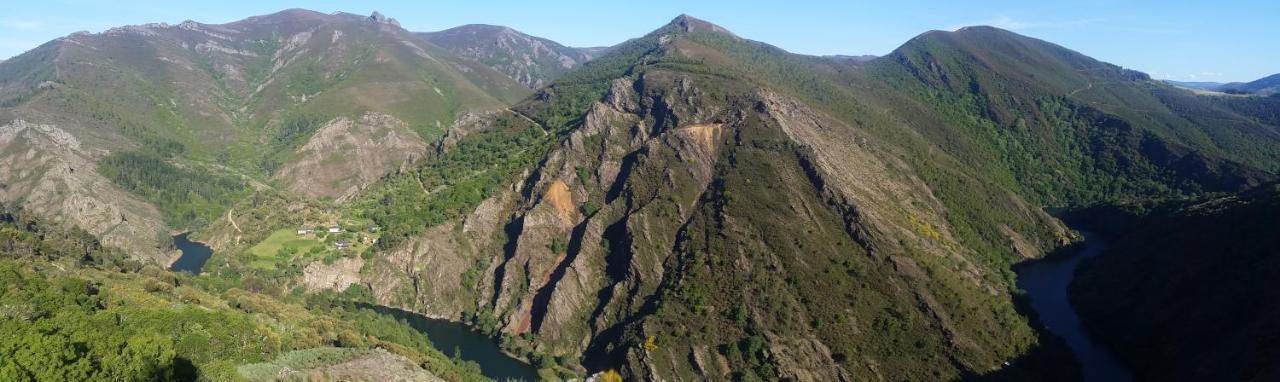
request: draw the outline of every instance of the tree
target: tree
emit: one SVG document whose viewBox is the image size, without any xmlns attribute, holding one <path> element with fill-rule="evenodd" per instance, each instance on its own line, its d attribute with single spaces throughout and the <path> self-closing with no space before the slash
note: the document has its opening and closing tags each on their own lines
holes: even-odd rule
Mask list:
<svg viewBox="0 0 1280 382">
<path fill-rule="evenodd" d="M 623 378 L 619 372 L 613 369 L 611 369 L 604 372 L 600 375 L 600 382 L 623 382 Z"/>
</svg>

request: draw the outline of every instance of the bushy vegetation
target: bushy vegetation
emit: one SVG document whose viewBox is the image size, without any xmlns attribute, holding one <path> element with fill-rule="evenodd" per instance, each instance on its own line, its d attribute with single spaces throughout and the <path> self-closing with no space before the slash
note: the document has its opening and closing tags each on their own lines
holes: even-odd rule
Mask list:
<svg viewBox="0 0 1280 382">
<path fill-rule="evenodd" d="M 1280 186 L 1271 184 L 1237 194 L 1148 204 L 1099 207 L 1078 219 L 1090 229 L 1097 227 L 1120 234 L 1105 238 L 1110 244 L 1100 255 L 1083 261 L 1069 290 L 1071 301 L 1094 338 L 1113 349 L 1118 358 L 1132 368 L 1135 379 L 1146 380 L 1272 380 L 1280 377 L 1280 368 L 1273 360 L 1280 356 L 1274 340 L 1280 337 L 1280 329 L 1273 320 L 1280 316 L 1279 293 L 1269 285 L 1280 272 L 1280 234 Z"/>
<path fill-rule="evenodd" d="M 477 205 L 511 180 L 513 176 L 543 154 L 548 146 L 547 134 L 540 128 L 521 123 L 516 118 L 498 120 L 498 126 L 493 130 L 476 133 L 467 137 L 455 146 L 415 171 L 394 175 L 384 180 L 377 188 L 365 193 L 357 204 L 362 215 L 376 222 L 383 230 L 383 237 L 378 244 L 379 248 L 392 248 L 407 238 L 472 210 Z"/>
<path fill-rule="evenodd" d="M 331 347 L 350 349 L 337 352 L 359 352 L 377 346 L 400 354 L 448 381 L 483 380 L 474 365 L 457 363 L 435 350 L 421 333 L 396 320 L 370 312 L 348 312 L 339 308 L 319 306 L 310 311 L 270 283 L 210 276 L 194 277 L 127 262 L 83 232 L 54 230 L 20 214 L 7 213 L 0 224 L 0 268 L 0 332 L 0 350 L 9 356 L 0 358 L 0 378 L 13 381 L 122 380 L 241 380 L 237 365 L 268 361 L 298 350 Z M 332 357 L 309 357 L 316 362 L 337 359 Z"/>
</svg>

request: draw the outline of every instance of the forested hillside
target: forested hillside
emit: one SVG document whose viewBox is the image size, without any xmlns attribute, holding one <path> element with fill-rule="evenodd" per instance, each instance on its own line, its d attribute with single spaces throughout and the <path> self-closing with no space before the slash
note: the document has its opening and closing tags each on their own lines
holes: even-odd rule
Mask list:
<svg viewBox="0 0 1280 382">
<path fill-rule="evenodd" d="M 484 380 L 475 366 L 450 359 L 434 348 L 424 335 L 401 322 L 357 306 L 333 302 L 359 298 L 359 294 L 303 296 L 286 292 L 270 282 L 189 276 L 132 261 L 121 251 L 103 247 L 86 232 L 51 227 L 22 212 L 0 212 L 0 329 L 6 334 L 0 337 L 0 379 L 14 381 L 95 380 L 221 380 L 266 380 L 287 376 L 269 368 L 273 360 L 292 367 L 301 376 L 320 368 L 376 354 L 450 382 Z M 271 374 L 258 375 L 265 366 Z"/>
<path fill-rule="evenodd" d="M 1073 304 L 1079 308 L 1088 328 L 1120 354 L 1142 380 L 1204 380 L 1219 379 L 1265 381 L 1280 377 L 1273 361 L 1280 353 L 1275 345 L 1280 333 L 1273 323 L 1280 318 L 1280 306 L 1270 303 L 1280 297 L 1268 284 L 1280 275 L 1280 235 L 1280 187 L 1273 184 L 1243 193 L 1182 202 L 1169 202 L 1143 207 L 1124 206 L 1113 212 L 1111 207 L 1089 214 L 1091 222 L 1121 233 L 1103 255 L 1084 264 L 1071 288 Z"/>
</svg>

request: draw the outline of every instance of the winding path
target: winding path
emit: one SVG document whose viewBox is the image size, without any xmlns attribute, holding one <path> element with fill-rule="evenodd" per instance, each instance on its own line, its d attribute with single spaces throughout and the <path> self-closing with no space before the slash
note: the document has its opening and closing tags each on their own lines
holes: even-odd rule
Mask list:
<svg viewBox="0 0 1280 382">
<path fill-rule="evenodd" d="M 1067 97 L 1071 97 L 1081 91 L 1091 89 L 1094 85 L 1092 81 L 1089 81 L 1086 86 L 1079 89 L 1074 90 L 1069 93 L 1068 93 Z"/>
<path fill-rule="evenodd" d="M 232 214 L 234 210 L 234 206 L 228 209 L 228 211 L 226 217 L 229 222 L 238 233 L 243 233 L 243 232 L 238 225 L 234 220 L 232 217 Z"/>
</svg>

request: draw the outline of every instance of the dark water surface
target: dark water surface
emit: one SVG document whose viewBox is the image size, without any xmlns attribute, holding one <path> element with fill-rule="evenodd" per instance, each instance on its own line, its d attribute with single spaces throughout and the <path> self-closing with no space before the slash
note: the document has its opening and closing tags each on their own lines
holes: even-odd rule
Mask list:
<svg viewBox="0 0 1280 382">
<path fill-rule="evenodd" d="M 460 358 L 477 363 L 486 377 L 497 380 L 518 380 L 535 381 L 540 380 L 534 367 L 503 353 L 490 337 L 475 331 L 463 324 L 445 320 L 431 318 L 407 311 L 383 306 L 372 306 L 376 311 L 406 321 L 414 328 L 426 334 L 435 347 L 451 357 L 456 357 L 455 352 L 461 352 Z"/>
<path fill-rule="evenodd" d="M 1082 364 L 1082 373 L 1085 381 L 1131 381 L 1132 377 L 1128 369 L 1121 365 L 1107 349 L 1094 341 L 1083 328 L 1079 317 L 1068 301 L 1067 289 L 1074 275 L 1074 271 L 1081 260 L 1098 255 L 1108 245 L 1095 234 L 1082 232 L 1085 238 L 1085 246 L 1080 252 L 1065 258 L 1056 258 L 1036 261 L 1017 270 L 1017 284 L 1019 288 L 1026 291 L 1030 299 L 1032 308 L 1038 315 L 1044 326 L 1051 332 L 1063 338 Z"/>
<path fill-rule="evenodd" d="M 182 253 L 179 259 L 171 265 L 170 271 L 185 271 L 197 275 L 201 274 L 201 269 L 207 260 L 212 256 L 213 252 L 210 248 L 202 243 L 188 240 L 188 233 L 184 233 L 172 237 L 174 244 Z"/>
</svg>

